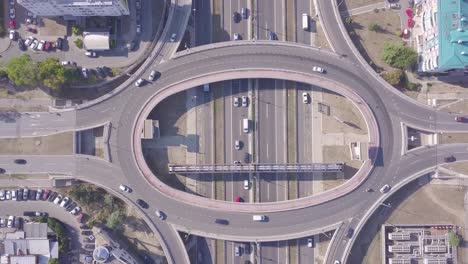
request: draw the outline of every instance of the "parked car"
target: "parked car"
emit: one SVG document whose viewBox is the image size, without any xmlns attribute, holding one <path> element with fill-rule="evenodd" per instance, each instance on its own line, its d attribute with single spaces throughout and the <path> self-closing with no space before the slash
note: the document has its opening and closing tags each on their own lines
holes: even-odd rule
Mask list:
<svg viewBox="0 0 468 264">
<path fill-rule="evenodd" d="M 404 39 L 408 39 L 409 37 L 410 32 L 409 29 L 404 29 L 402 32 L 402 38 Z"/>
<path fill-rule="evenodd" d="M 9 29 L 14 29 L 12 30 L 16 29 L 16 24 L 15 20 L 9 20 Z"/>
<path fill-rule="evenodd" d="M 451 156 L 445 157 L 444 160 L 446 163 L 449 163 L 457 161 L 456 160 L 456 159 L 453 155 Z"/>
<path fill-rule="evenodd" d="M 0 201 L 6 200 L 5 199 L 5 191 L 4 190 L 0 190 Z"/>
<path fill-rule="evenodd" d="M 23 200 L 26 201 L 28 200 L 29 194 L 29 189 L 23 189 Z"/>
<path fill-rule="evenodd" d="M 241 197 L 235 197 L 235 201 L 236 203 L 240 203 L 244 201 L 243 200 Z"/>
<path fill-rule="evenodd" d="M 270 31 L 269 31 L 268 35 L 268 39 L 271 40 L 276 40 L 277 38 L 276 39 L 276 34 L 274 32 Z"/>
<path fill-rule="evenodd" d="M 44 40 L 41 40 L 38 45 L 37 48 L 37 50 L 41 51 L 44 50 L 45 42 Z"/>
<path fill-rule="evenodd" d="M 10 8 L 9 11 L 9 15 L 10 19 L 15 19 L 15 8 Z"/>
<path fill-rule="evenodd" d="M 234 11 L 232 16 L 233 22 L 238 23 L 240 22 L 242 18 L 240 14 L 238 12 Z"/>
<path fill-rule="evenodd" d="M 401 5 L 397 3 L 391 3 L 390 6 L 391 9 L 400 9 L 401 7 Z"/>
<path fill-rule="evenodd" d="M 235 145 L 235 149 L 238 150 L 240 150 L 242 146 L 242 144 L 240 140 L 235 140 L 235 144 L 233 145 Z"/>
<path fill-rule="evenodd" d="M 87 79 L 88 77 L 88 72 L 86 68 L 82 68 L 81 73 L 82 71 L 82 76 Z"/>
<path fill-rule="evenodd" d="M 17 228 L 15 229 L 19 229 L 22 230 L 23 228 L 23 218 L 21 217 L 15 217 L 14 226 Z"/>
<path fill-rule="evenodd" d="M 81 213 L 81 207 L 78 206 L 76 207 L 72 210 L 69 212 L 73 215 L 77 215 L 80 211 Z"/>
<path fill-rule="evenodd" d="M 51 191 L 46 189 L 46 191 L 45 189 L 42 196 L 42 200 L 44 200 L 44 201 L 48 199 L 48 198 L 51 193 Z"/>
<path fill-rule="evenodd" d="M 248 9 L 246 8 L 241 8 L 241 14 L 243 19 L 247 19 L 248 17 Z"/>
<path fill-rule="evenodd" d="M 56 198 L 58 196 L 57 192 L 52 192 L 49 196 L 47 200 L 50 202 L 53 202 Z"/>
<path fill-rule="evenodd" d="M 234 97 L 233 100 L 233 104 L 235 107 L 239 107 L 240 103 L 239 102 L 239 97 Z"/>
<path fill-rule="evenodd" d="M 144 84 L 145 80 L 141 78 L 140 78 L 135 82 L 135 86 L 138 87 L 140 87 Z"/>
<path fill-rule="evenodd" d="M 157 79 L 158 78 L 155 78 L 160 76 L 160 73 L 154 70 L 153 69 L 150 73 L 149 78 L 150 81 L 153 81 Z"/>
<path fill-rule="evenodd" d="M 249 180 L 244 180 L 244 185 L 243 185 L 245 190 L 248 190 L 250 188 L 250 184 Z"/>
<path fill-rule="evenodd" d="M 7 227 L 11 228 L 12 226 L 13 228 L 15 216 L 9 216 L 8 218 Z"/>
<path fill-rule="evenodd" d="M 18 44 L 19 48 L 21 51 L 25 51 L 27 49 L 27 45 L 26 47 L 24 40 L 23 42 L 23 39 L 19 38 L 18 40 Z"/>
<path fill-rule="evenodd" d="M 146 202 L 141 199 L 137 199 L 136 202 L 138 205 L 144 209 L 148 209 L 149 207 L 149 206 Z"/>
<path fill-rule="evenodd" d="M 5 200 L 11 200 L 11 191 L 10 190 L 6 190 L 5 193 Z"/>
<path fill-rule="evenodd" d="M 59 194 L 58 194 L 54 200 L 53 201 L 54 204 L 59 204 L 62 200 L 63 196 Z"/>
<path fill-rule="evenodd" d="M 44 50 L 45 51 L 49 51 L 52 47 L 52 43 L 47 41 L 45 41 Z"/>
<path fill-rule="evenodd" d="M 37 191 L 35 190 L 30 190 L 29 193 L 29 199 L 32 200 L 36 200 L 36 195 Z"/>
<path fill-rule="evenodd" d="M 455 121 L 457 122 L 464 123 L 468 121 L 468 119 L 466 117 L 458 116 L 456 118 L 455 116 Z"/>
<path fill-rule="evenodd" d="M 102 68 L 101 67 L 97 67 L 96 69 L 97 75 L 99 78 L 104 78 L 105 76 L 105 74 Z"/>
<path fill-rule="evenodd" d="M 61 207 L 65 208 L 71 201 L 69 197 L 64 197 L 60 204 Z"/>
<path fill-rule="evenodd" d="M 43 190 L 42 189 L 38 189 L 36 195 L 36 200 L 42 200 L 42 199 Z"/>
<path fill-rule="evenodd" d="M 30 46 L 31 49 L 36 50 L 39 44 L 39 40 L 35 39 L 34 39 Z"/>
<path fill-rule="evenodd" d="M 142 30 L 141 28 L 141 24 L 137 24 L 136 27 L 136 32 L 137 34 L 141 34 Z"/>
<path fill-rule="evenodd" d="M 15 30 L 10 30 L 9 35 L 9 39 L 12 40 L 16 40 L 16 37 L 17 35 Z"/>
<path fill-rule="evenodd" d="M 18 189 L 17 192 L 17 201 L 22 201 L 23 199 L 23 189 Z"/>
<path fill-rule="evenodd" d="M 175 42 L 176 37 L 176 33 L 172 33 L 170 38 L 170 42 Z"/>
<path fill-rule="evenodd" d="M 4 218 L 0 218 L 0 227 L 5 227 L 5 219 Z"/>
<path fill-rule="evenodd" d="M 302 95 L 303 100 L 302 100 L 304 104 L 308 104 L 309 102 L 309 96 L 307 92 L 303 92 Z"/>
<path fill-rule="evenodd" d="M 57 38 L 56 42 L 55 43 L 55 48 L 58 50 L 62 50 L 63 46 L 63 39 L 61 38 Z"/>
<path fill-rule="evenodd" d="M 217 224 L 224 225 L 228 225 L 229 223 L 229 221 L 225 219 L 215 219 L 215 223 Z"/>
<path fill-rule="evenodd" d="M 127 186 L 122 184 L 119 186 L 119 190 L 122 190 L 120 191 L 130 193 L 131 191 L 131 189 Z"/>
<path fill-rule="evenodd" d="M 163 220 L 165 219 L 165 215 L 162 211 L 158 210 L 155 211 L 156 216 L 160 219 Z"/>
<path fill-rule="evenodd" d="M 141 9 L 141 4 L 140 0 L 137 0 L 135 3 L 136 9 Z"/>
<path fill-rule="evenodd" d="M 17 197 L 17 190 L 12 190 L 11 193 L 11 198 L 13 201 L 17 201 L 18 200 Z"/>
<path fill-rule="evenodd" d="M 29 27 L 26 27 L 26 31 L 36 34 L 37 34 L 37 29 Z"/>
<path fill-rule="evenodd" d="M 312 238 L 308 238 L 307 241 L 307 246 L 308 248 L 312 248 L 313 246 L 313 239 Z"/>
<path fill-rule="evenodd" d="M 242 105 L 243 107 L 247 107 L 248 105 L 248 100 L 247 96 L 243 96 L 241 97 Z"/>
<path fill-rule="evenodd" d="M 97 57 L 97 56 L 96 52 L 92 51 L 86 51 L 85 54 L 87 56 L 93 58 Z"/>
</svg>

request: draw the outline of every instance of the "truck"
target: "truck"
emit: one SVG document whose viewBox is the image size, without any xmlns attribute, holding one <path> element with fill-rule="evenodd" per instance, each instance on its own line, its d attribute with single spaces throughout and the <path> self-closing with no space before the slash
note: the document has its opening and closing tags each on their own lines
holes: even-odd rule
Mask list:
<svg viewBox="0 0 468 264">
<path fill-rule="evenodd" d="M 303 30 L 306 30 L 306 32 L 309 28 L 309 19 L 307 14 L 305 13 L 303 13 L 302 16 L 302 26 Z"/>
<path fill-rule="evenodd" d="M 243 131 L 244 133 L 248 133 L 249 131 L 249 119 L 245 118 L 243 120 Z"/>
<path fill-rule="evenodd" d="M 253 221 L 265 221 L 265 215 L 253 215 Z"/>
</svg>

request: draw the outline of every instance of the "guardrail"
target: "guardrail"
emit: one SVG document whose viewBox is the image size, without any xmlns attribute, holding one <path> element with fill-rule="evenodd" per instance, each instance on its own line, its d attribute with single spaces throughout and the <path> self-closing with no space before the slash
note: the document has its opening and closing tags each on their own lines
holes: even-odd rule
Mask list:
<svg viewBox="0 0 468 264">
<path fill-rule="evenodd" d="M 282 172 L 342 172 L 344 163 L 334 163 L 330 164 L 318 163 L 314 164 L 240 164 L 228 165 L 224 164 L 214 165 L 178 165 L 170 164 L 168 165 L 169 173 L 217 173 L 238 172 L 253 173 Z"/>
</svg>

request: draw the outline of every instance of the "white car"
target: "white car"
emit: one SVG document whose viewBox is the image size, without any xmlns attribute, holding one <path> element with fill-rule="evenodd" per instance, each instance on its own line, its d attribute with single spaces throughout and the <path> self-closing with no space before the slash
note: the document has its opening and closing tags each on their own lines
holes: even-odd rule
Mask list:
<svg viewBox="0 0 468 264">
<path fill-rule="evenodd" d="M 401 8 L 400 4 L 396 3 L 391 3 L 390 6 L 391 9 L 400 9 Z"/>
<path fill-rule="evenodd" d="M 60 205 L 61 207 L 65 207 L 70 201 L 70 198 L 68 197 L 63 197 L 65 198 L 61 201 Z"/>
<path fill-rule="evenodd" d="M 10 8 L 9 13 L 10 20 L 11 19 L 15 19 L 15 9 L 14 8 Z"/>
<path fill-rule="evenodd" d="M 34 39 L 30 46 L 31 49 L 36 50 L 39 44 L 39 40 L 35 39 Z"/>
<path fill-rule="evenodd" d="M 82 68 L 82 76 L 87 79 L 88 77 L 87 69 L 86 68 Z"/>
<path fill-rule="evenodd" d="M 175 42 L 176 37 L 176 33 L 172 33 L 172 34 L 170 38 L 170 42 Z"/>
<path fill-rule="evenodd" d="M 240 37 L 239 33 L 234 33 L 233 38 L 235 40 L 240 40 Z"/>
<path fill-rule="evenodd" d="M 313 69 L 314 72 L 324 73 L 324 69 L 320 67 L 316 66 L 314 66 Z"/>
<path fill-rule="evenodd" d="M 80 211 L 81 213 L 81 207 L 78 206 L 76 207 L 70 211 L 70 214 L 75 215 L 79 213 Z"/>
<path fill-rule="evenodd" d="M 156 72 L 157 71 L 153 70 L 150 72 L 149 79 L 150 81 L 154 81 L 156 77 Z"/>
<path fill-rule="evenodd" d="M 390 190 L 390 186 L 387 184 L 383 186 L 380 190 L 381 193 L 385 193 L 389 191 Z"/>
<path fill-rule="evenodd" d="M 68 61 L 62 61 L 59 63 L 63 66 L 70 65 L 70 62 Z"/>
<path fill-rule="evenodd" d="M 233 104 L 235 107 L 239 107 L 240 103 L 239 105 L 239 97 L 234 97 L 233 100 Z"/>
<path fill-rule="evenodd" d="M 5 199 L 7 200 L 11 200 L 11 192 L 12 191 L 8 190 L 5 192 Z"/>
<path fill-rule="evenodd" d="M 12 192 L 11 190 L 11 197 L 13 201 L 17 201 L 17 190 L 13 190 Z"/>
<path fill-rule="evenodd" d="M 302 94 L 303 102 L 304 104 L 308 104 L 309 102 L 309 94 L 308 96 L 307 92 L 303 92 Z"/>
<path fill-rule="evenodd" d="M 130 188 L 127 186 L 122 184 L 119 186 L 119 191 L 120 189 L 123 193 L 124 192 L 130 193 Z"/>
<path fill-rule="evenodd" d="M 43 40 L 41 40 L 38 45 L 37 47 L 37 51 L 38 50 L 42 51 L 44 49 L 45 41 Z"/>
<path fill-rule="evenodd" d="M 5 219 L 4 218 L 0 218 L 0 227 L 5 227 Z"/>
<path fill-rule="evenodd" d="M 135 86 L 138 87 L 140 87 L 144 84 L 145 80 L 141 78 L 140 78 L 135 82 Z"/>
<path fill-rule="evenodd" d="M 16 38 L 16 31 L 14 30 L 10 30 L 9 35 L 9 39 L 11 40 L 15 40 Z"/>
<path fill-rule="evenodd" d="M 15 217 L 13 216 L 9 216 L 7 224 L 7 227 L 13 227 L 13 225 Z"/>
<path fill-rule="evenodd" d="M 309 238 L 307 241 L 307 246 L 308 248 L 312 248 L 313 244 L 313 242 L 312 238 Z"/>
<path fill-rule="evenodd" d="M 4 190 L 0 190 L 0 201 L 6 200 L 5 199 L 5 191 Z"/>
<path fill-rule="evenodd" d="M 166 219 L 165 218 L 165 214 L 159 210 L 156 210 L 155 213 L 158 218 L 162 220 Z"/>
<path fill-rule="evenodd" d="M 85 55 L 92 58 L 97 57 L 97 56 L 96 52 L 92 51 L 87 51 L 86 50 Z"/>
<path fill-rule="evenodd" d="M 250 185 L 249 180 L 244 180 L 244 189 L 247 190 L 249 189 Z"/>
<path fill-rule="evenodd" d="M 30 45 L 34 40 L 35 38 L 33 36 L 29 36 L 25 41 L 24 43 L 26 46 L 30 46 Z"/>
<path fill-rule="evenodd" d="M 141 26 L 142 25 L 138 24 L 136 26 L 136 32 L 137 34 L 141 34 Z"/>
<path fill-rule="evenodd" d="M 61 201 L 63 197 L 63 196 L 59 194 L 54 200 L 53 203 L 55 204 L 59 204 Z"/>
<path fill-rule="evenodd" d="M 239 140 L 236 140 L 235 143 L 235 148 L 236 150 L 240 150 L 241 146 L 241 144 Z"/>
<path fill-rule="evenodd" d="M 242 105 L 243 107 L 247 107 L 248 105 L 248 100 L 247 96 L 242 96 Z"/>
</svg>

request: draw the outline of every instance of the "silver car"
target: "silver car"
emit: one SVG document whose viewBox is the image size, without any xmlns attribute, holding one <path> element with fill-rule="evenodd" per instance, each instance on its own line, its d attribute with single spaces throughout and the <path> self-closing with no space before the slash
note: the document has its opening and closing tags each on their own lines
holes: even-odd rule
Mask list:
<svg viewBox="0 0 468 264">
<path fill-rule="evenodd" d="M 135 82 L 135 86 L 138 87 L 142 86 L 144 82 L 144 79 L 140 78 Z"/>
<path fill-rule="evenodd" d="M 247 96 L 242 96 L 242 105 L 243 107 L 247 107 L 248 105 L 248 100 Z"/>
</svg>

